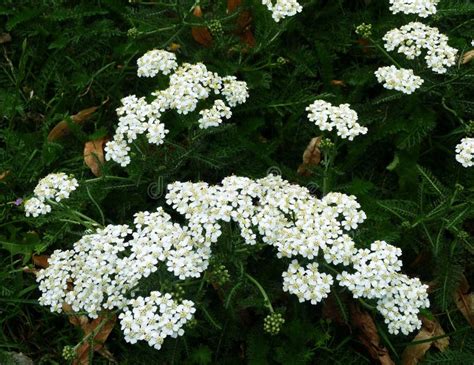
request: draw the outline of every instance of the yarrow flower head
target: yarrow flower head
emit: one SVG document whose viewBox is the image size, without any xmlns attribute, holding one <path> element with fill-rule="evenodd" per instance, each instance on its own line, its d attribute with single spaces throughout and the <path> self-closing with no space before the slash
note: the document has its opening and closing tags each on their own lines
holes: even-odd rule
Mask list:
<svg viewBox="0 0 474 365">
<path fill-rule="evenodd" d="M 467 137 L 462 139 L 456 147 L 456 160 L 461 163 L 463 167 L 470 167 L 474 166 L 474 138 L 469 138 Z"/>
<path fill-rule="evenodd" d="M 355 272 L 351 274 L 345 271 L 336 277 L 341 285 L 347 287 L 356 298 L 362 297 L 370 299 L 377 299 L 377 308 L 385 318 L 390 333 L 395 334 L 401 332 L 406 335 L 415 330 L 421 328 L 421 322 L 418 318 L 419 309 L 429 307 L 427 291 L 428 286 L 422 284 L 417 278 L 411 279 L 404 275 L 399 273 L 402 264 L 400 260 L 401 250 L 382 241 L 376 241 L 370 245 L 370 249 L 362 249 L 354 256 L 353 261 Z"/>
<path fill-rule="evenodd" d="M 436 14 L 437 10 L 437 6 L 440 0 L 390 0 L 390 11 L 394 14 L 402 13 L 407 14 L 415 14 L 423 18 L 425 18 L 431 15 Z"/>
<path fill-rule="evenodd" d="M 153 77 L 160 73 L 167 75 L 169 74 L 178 67 L 176 60 L 176 54 L 162 50 L 153 50 L 148 52 L 137 60 L 138 69 L 137 73 L 139 77 Z"/>
<path fill-rule="evenodd" d="M 266 6 L 268 10 L 272 12 L 272 18 L 277 22 L 286 17 L 293 16 L 302 11 L 302 6 L 295 0 L 262 0 L 262 4 Z"/>
<path fill-rule="evenodd" d="M 138 76 L 153 77 L 161 73 L 166 75 L 170 74 L 168 88 L 156 91 L 151 95 L 155 97 L 150 103 L 143 97 L 132 95 L 126 97 L 121 100 L 122 104 L 116 111 L 119 118 L 119 122 L 113 139 L 106 144 L 105 151 L 106 160 L 112 160 L 126 167 L 130 162 L 130 145 L 140 134 L 145 134 L 149 143 L 159 145 L 164 144 L 164 139 L 169 131 L 161 121 L 162 114 L 167 111 L 174 110 L 179 114 L 186 115 L 196 110 L 199 101 L 207 99 L 213 94 L 217 95 L 222 94 L 222 99 L 215 100 L 214 105 L 211 109 L 202 111 L 198 126 L 205 128 L 217 126 L 222 122 L 222 118 L 230 118 L 232 113 L 229 107 L 234 107 L 245 102 L 248 97 L 247 84 L 243 81 L 239 81 L 233 76 L 221 77 L 216 73 L 207 70 L 206 66 L 201 63 L 192 64 L 184 63 L 178 67 L 175 54 L 162 50 L 153 50 L 148 52 L 138 60 Z"/>
<path fill-rule="evenodd" d="M 352 141 L 355 137 L 361 134 L 366 134 L 368 130 L 367 128 L 362 126 L 357 122 L 358 116 L 356 112 L 352 109 L 351 109 L 349 104 L 342 104 L 338 106 L 333 106 L 332 104 L 322 100 L 317 100 L 307 107 L 308 115 L 309 120 L 315 123 L 322 131 L 326 130 L 330 131 L 336 129 L 337 134 L 342 138 Z"/>
<path fill-rule="evenodd" d="M 34 197 L 26 201 L 25 202 L 25 213 L 27 217 L 31 216 L 35 217 L 49 213 L 51 210 L 51 206 L 45 202 L 49 200 L 60 202 L 61 200 L 69 198 L 71 192 L 75 190 L 78 186 L 78 182 L 74 177 L 66 175 L 65 173 L 52 173 L 41 179 L 38 183 L 34 190 Z"/>
<path fill-rule="evenodd" d="M 428 26 L 419 22 L 412 22 L 401 27 L 390 30 L 383 37 L 385 49 L 388 51 L 392 51 L 396 49 L 400 53 L 405 55 L 408 59 L 412 60 L 421 55 L 423 50 L 426 50 L 425 59 L 428 67 L 436 73 L 442 74 L 447 72 L 447 68 L 453 66 L 456 61 L 457 49 L 453 48 L 448 45 L 448 37 L 440 33 L 437 28 Z"/>
<path fill-rule="evenodd" d="M 300 302 L 309 301 L 313 304 L 317 304 L 329 295 L 334 280 L 332 276 L 318 271 L 318 264 L 314 262 L 309 264 L 305 267 L 300 266 L 297 260 L 293 260 L 290 265 L 287 271 L 283 273 L 283 290 L 288 292 L 297 296 Z"/>
<path fill-rule="evenodd" d="M 158 350 L 160 349 L 166 337 L 170 337 L 175 338 L 184 334 L 183 326 L 194 317 L 193 315 L 196 310 L 192 301 L 184 300 L 180 303 L 172 299 L 171 295 L 167 293 L 164 295 L 158 291 L 152 291 L 147 298 L 138 297 L 129 301 L 128 305 L 119 316 L 121 328 L 125 336 L 124 337 L 126 341 L 133 344 L 139 341 L 146 341 L 148 345 Z"/>
<path fill-rule="evenodd" d="M 382 83 L 385 88 L 391 90 L 396 90 L 406 94 L 411 94 L 422 85 L 424 81 L 421 77 L 414 75 L 413 70 L 403 68 L 399 69 L 392 65 L 393 66 L 381 67 L 375 71 L 375 75 L 379 83 Z"/>
<path fill-rule="evenodd" d="M 200 129 L 204 129 L 217 126 L 222 123 L 223 118 L 229 119 L 232 115 L 231 109 L 227 106 L 225 104 L 223 101 L 218 99 L 214 102 L 213 106 L 209 109 L 205 109 L 200 111 L 201 118 L 198 121 Z"/>
<path fill-rule="evenodd" d="M 416 279 L 410 279 L 399 273 L 401 264 L 399 260 L 400 250 L 382 242 L 375 242 L 369 250 L 357 250 L 349 232 L 357 228 L 367 218 L 355 197 L 335 192 L 318 199 L 312 195 L 307 188 L 291 184 L 278 176 L 270 175 L 265 178 L 254 180 L 245 177 L 229 176 L 218 185 L 210 185 L 206 183 L 176 182 L 168 186 L 166 202 L 186 219 L 187 225 L 174 224 L 161 207 L 154 212 L 140 212 L 135 214 L 133 225 L 111 225 L 87 234 L 74 244 L 72 250 L 56 251 L 50 257 L 49 266 L 38 273 L 39 288 L 42 293 L 39 303 L 61 313 L 63 303 L 69 304 L 74 311 L 83 311 L 95 319 L 102 310 L 120 309 L 124 312 L 119 316 L 126 340 L 133 343 L 142 340 L 159 349 L 166 336 L 176 337 L 183 333 L 182 325 L 191 318 L 194 308 L 191 302 L 184 301 L 180 303 L 169 294 L 153 292 L 146 298 L 140 297 L 133 299 L 135 291 L 140 281 L 158 270 L 166 270 L 181 280 L 200 276 L 209 266 L 213 246 L 222 233 L 221 223 L 233 221 L 239 228 L 244 242 L 249 245 L 256 245 L 257 241 L 274 247 L 279 258 L 287 257 L 293 260 L 287 271 L 283 273 L 283 289 L 297 296 L 300 300 L 317 304 L 327 296 L 334 281 L 331 275 L 321 272 L 315 260 L 321 250 L 326 261 L 333 264 L 354 265 L 355 273 L 343 272 L 337 279 L 356 295 L 375 299 L 392 332 L 413 330 L 418 324 L 416 315 L 419 307 L 427 305 L 426 288 Z M 311 262 L 301 267 L 296 256 Z"/>
</svg>

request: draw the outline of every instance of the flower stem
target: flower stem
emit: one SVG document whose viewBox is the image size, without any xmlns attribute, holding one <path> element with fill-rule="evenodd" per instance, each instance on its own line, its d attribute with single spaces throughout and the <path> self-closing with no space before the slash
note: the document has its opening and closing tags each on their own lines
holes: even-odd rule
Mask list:
<svg viewBox="0 0 474 365">
<path fill-rule="evenodd" d="M 245 275 L 258 289 L 262 295 L 264 299 L 264 303 L 265 307 L 267 307 L 271 313 L 274 313 L 274 309 L 268 296 L 266 292 L 259 282 L 257 280 L 247 273 L 245 273 Z"/>
</svg>

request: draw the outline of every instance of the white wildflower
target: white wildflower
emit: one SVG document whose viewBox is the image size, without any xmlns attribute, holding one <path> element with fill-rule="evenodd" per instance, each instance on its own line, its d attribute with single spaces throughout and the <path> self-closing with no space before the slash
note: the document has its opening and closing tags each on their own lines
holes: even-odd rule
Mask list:
<svg viewBox="0 0 474 365">
<path fill-rule="evenodd" d="M 423 18 L 425 18 L 431 15 L 436 14 L 437 10 L 437 6 L 440 0 L 390 0 L 390 10 L 394 14 L 400 13 L 409 14 L 415 14 Z"/>
<path fill-rule="evenodd" d="M 306 108 L 308 112 L 308 119 L 316 124 L 322 131 L 326 130 L 330 131 L 336 129 L 337 134 L 344 139 L 352 140 L 357 136 L 361 134 L 366 134 L 368 130 L 367 128 L 362 126 L 357 122 L 358 116 L 356 112 L 350 108 L 350 104 L 342 104 L 338 106 L 334 106 L 326 101 L 321 100 L 317 100 Z"/>
<path fill-rule="evenodd" d="M 295 0 L 262 0 L 262 4 L 266 6 L 268 10 L 272 12 L 272 18 L 277 22 L 286 17 L 293 16 L 302 11 L 302 6 Z"/>
<path fill-rule="evenodd" d="M 49 213 L 51 210 L 51 205 L 46 204 L 46 200 L 52 200 L 58 202 L 69 197 L 72 191 L 76 190 L 78 183 L 74 177 L 66 175 L 65 173 L 52 173 L 41 179 L 38 183 L 34 190 L 34 197 L 25 202 L 25 212 L 26 216 L 31 216 L 35 217 Z"/>
<path fill-rule="evenodd" d="M 167 75 L 177 68 L 176 56 L 174 53 L 162 50 L 151 50 L 146 53 L 141 57 L 137 61 L 138 69 L 137 73 L 139 77 L 152 77 L 156 76 L 160 72 Z"/>
<path fill-rule="evenodd" d="M 386 89 L 392 90 L 396 90 L 406 94 L 411 94 L 422 85 L 424 81 L 421 77 L 414 75 L 413 70 L 409 69 L 399 69 L 392 65 L 393 66 L 381 67 L 376 71 L 375 70 L 375 75 L 379 83 L 383 84 Z"/>
<path fill-rule="evenodd" d="M 436 73 L 442 74 L 447 72 L 447 68 L 453 66 L 456 62 L 456 56 L 458 51 L 448 45 L 448 37 L 440 33 L 437 28 L 428 26 L 419 22 L 412 22 L 399 28 L 393 29 L 386 33 L 384 37 L 385 47 L 387 51 L 392 51 L 396 49 L 399 53 L 403 54 L 410 60 L 414 59 L 422 54 L 422 51 L 426 51 L 425 58 L 428 67 Z"/>
<path fill-rule="evenodd" d="M 467 138 L 467 137 L 462 139 L 456 147 L 456 160 L 461 163 L 463 167 L 470 167 L 474 166 L 474 138 Z"/>
<path fill-rule="evenodd" d="M 198 121 L 200 129 L 206 129 L 210 127 L 215 127 L 221 124 L 223 118 L 229 119 L 232 114 L 231 109 L 227 106 L 225 104 L 222 100 L 218 99 L 219 100 L 215 100 L 213 106 L 209 109 L 203 109 L 198 113 L 202 116 Z"/>
</svg>

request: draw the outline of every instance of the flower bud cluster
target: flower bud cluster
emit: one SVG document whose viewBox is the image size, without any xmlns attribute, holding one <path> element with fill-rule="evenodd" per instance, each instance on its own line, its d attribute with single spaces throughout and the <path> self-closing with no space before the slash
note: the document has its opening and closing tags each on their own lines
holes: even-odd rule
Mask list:
<svg viewBox="0 0 474 365">
<path fill-rule="evenodd" d="M 392 65 L 393 66 L 380 67 L 375 73 L 378 82 L 382 84 L 387 89 L 392 90 L 396 90 L 406 94 L 411 94 L 422 85 L 424 81 L 421 77 L 414 75 L 413 70 L 403 68 L 399 69 Z"/>
<path fill-rule="evenodd" d="M 265 332 L 271 335 L 277 335 L 280 331 L 282 326 L 285 322 L 285 320 L 282 315 L 281 313 L 277 313 L 275 312 L 268 315 L 264 318 L 264 323 L 263 327 Z"/>
<path fill-rule="evenodd" d="M 394 14 L 400 13 L 409 14 L 415 14 L 423 18 L 425 18 L 431 15 L 436 14 L 437 10 L 437 6 L 440 0 L 390 0 L 390 11 Z"/>
<path fill-rule="evenodd" d="M 268 10 L 272 12 L 272 17 L 277 23 L 281 20 L 286 17 L 293 16 L 302 11 L 302 6 L 295 0 L 262 0 L 262 4 L 266 6 Z"/>
<path fill-rule="evenodd" d="M 287 271 L 283 272 L 283 290 L 297 296 L 300 302 L 309 301 L 313 304 L 317 304 L 329 295 L 334 280 L 332 276 L 328 274 L 318 272 L 318 263 L 312 262 L 305 267 L 301 267 L 297 260 L 293 260 L 289 266 Z"/>
<path fill-rule="evenodd" d="M 330 131 L 336 129 L 337 134 L 342 138 L 352 141 L 355 137 L 361 134 L 366 134 L 368 130 L 367 128 L 362 126 L 357 122 L 358 116 L 356 112 L 350 108 L 350 104 L 342 104 L 338 106 L 333 106 L 332 104 L 322 100 L 317 100 L 307 107 L 308 115 L 309 120 L 315 123 L 322 131 L 326 130 Z"/>
<path fill-rule="evenodd" d="M 192 319 L 196 309 L 193 302 L 188 300 L 184 300 L 180 303 L 172 299 L 170 294 L 163 294 L 158 291 L 152 291 L 148 297 L 144 298 L 140 296 L 129 301 L 128 305 L 119 316 L 121 328 L 123 332 L 126 341 L 133 344 L 139 341 L 146 341 L 148 345 L 158 350 L 160 349 L 166 337 L 170 337 L 175 338 L 184 334 L 183 326 Z"/>
<path fill-rule="evenodd" d="M 161 73 L 165 75 L 170 74 L 168 88 L 153 92 L 154 100 L 148 102 L 145 97 L 138 97 L 133 94 L 122 99 L 122 104 L 116 111 L 119 118 L 119 122 L 113 139 L 106 144 L 105 151 L 105 160 L 112 160 L 126 167 L 130 162 L 130 145 L 140 134 L 146 134 L 149 143 L 158 145 L 162 144 L 168 132 L 161 120 L 162 113 L 173 109 L 179 114 L 185 115 L 195 111 L 199 102 L 208 98 L 213 94 L 217 95 L 221 94 L 225 100 L 216 100 L 212 108 L 202 111 L 199 123 L 199 128 L 207 128 L 218 125 L 222 122 L 222 118 L 230 118 L 231 114 L 230 108 L 243 103 L 248 99 L 247 83 L 239 81 L 233 76 L 221 77 L 216 73 L 207 70 L 206 66 L 201 63 L 192 64 L 184 63 L 178 67 L 175 54 L 162 50 L 153 50 L 148 52 L 138 60 L 138 76 L 153 77 Z"/>
<path fill-rule="evenodd" d="M 422 285 L 418 278 L 412 279 L 400 273 L 402 264 L 399 258 L 402 253 L 400 249 L 381 241 L 376 241 L 370 245 L 370 249 L 360 249 L 353 258 L 354 273 L 344 272 L 337 276 L 340 285 L 348 288 L 356 299 L 360 297 L 371 299 L 377 299 L 377 307 L 385 319 L 390 333 L 396 334 L 400 332 L 407 334 L 421 327 L 421 322 L 418 318 L 419 308 L 427 308 L 429 304 L 426 285 Z"/>
<path fill-rule="evenodd" d="M 433 71 L 440 74 L 447 73 L 447 68 L 454 65 L 456 61 L 456 56 L 458 51 L 454 48 L 448 45 L 448 37 L 440 33 L 437 28 L 428 26 L 420 22 L 411 22 L 401 27 L 390 30 L 383 37 L 385 49 L 388 51 L 392 51 L 396 49 L 399 53 L 404 54 L 408 59 L 412 60 L 421 55 L 423 51 L 426 51 L 425 58 L 428 67 Z"/>
<path fill-rule="evenodd" d="M 66 175 L 65 173 L 52 173 L 41 179 L 38 183 L 34 190 L 34 197 L 25 202 L 25 214 L 28 218 L 30 216 L 37 217 L 49 213 L 51 210 L 51 206 L 45 202 L 48 200 L 53 200 L 57 202 L 69 198 L 71 192 L 75 190 L 78 186 L 78 182 L 74 177 Z"/>
<path fill-rule="evenodd" d="M 369 38 L 372 34 L 372 24 L 361 23 L 361 24 L 356 27 L 355 32 L 358 36 L 359 35 L 364 38 Z"/>
<path fill-rule="evenodd" d="M 456 147 L 456 160 L 461 163 L 463 167 L 470 167 L 474 166 L 474 138 L 464 137 Z"/>
</svg>

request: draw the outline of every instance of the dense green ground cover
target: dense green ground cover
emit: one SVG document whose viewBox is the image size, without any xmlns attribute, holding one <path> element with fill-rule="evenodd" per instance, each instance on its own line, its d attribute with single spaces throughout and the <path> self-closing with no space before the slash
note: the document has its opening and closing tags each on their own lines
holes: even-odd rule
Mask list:
<svg viewBox="0 0 474 365">
<path fill-rule="evenodd" d="M 415 16 L 391 14 L 386 0 L 302 0 L 303 12 L 276 24 L 267 9 L 257 0 L 246 1 L 231 12 L 225 1 L 201 0 L 202 17 L 193 16 L 195 1 L 5 1 L 0 4 L 0 102 L 1 119 L 0 170 L 0 357 L 12 352 L 23 352 L 39 364 L 64 364 L 63 348 L 76 345 L 85 337 L 79 328 L 70 324 L 65 314 L 53 314 L 36 302 L 40 294 L 32 272 L 35 256 L 48 255 L 55 249 L 69 249 L 84 233 L 86 227 L 67 221 L 68 210 L 54 209 L 50 215 L 28 219 L 19 200 L 29 198 L 39 179 L 54 171 L 74 174 L 83 186 L 67 202 L 68 209 L 78 211 L 103 224 L 127 224 L 136 212 L 165 206 L 164 188 L 174 181 L 204 181 L 215 184 L 231 174 L 259 178 L 274 172 L 293 183 L 308 187 L 317 197 L 333 190 L 356 196 L 368 218 L 353 235 L 360 248 L 382 239 L 402 249 L 403 272 L 429 283 L 431 307 L 422 314 L 442 325 L 450 346 L 442 353 L 433 345 L 422 361 L 428 364 L 474 364 L 473 316 L 468 322 L 465 306 L 472 302 L 467 282 L 474 285 L 472 270 L 474 219 L 474 168 L 463 168 L 455 159 L 455 147 L 463 137 L 474 134 L 474 61 L 458 63 L 441 76 L 430 71 L 421 59 L 409 61 L 394 52 L 389 55 L 404 67 L 411 68 L 426 81 L 412 96 L 384 89 L 375 79 L 374 70 L 393 62 L 382 49 L 382 36 L 389 30 L 414 20 Z M 145 343 L 127 344 L 117 325 L 107 339 L 107 348 L 119 364 L 370 364 L 390 357 L 397 364 L 414 336 L 390 335 L 376 310 L 355 300 L 341 287 L 335 286 L 330 297 L 318 306 L 298 302 L 297 298 L 281 290 L 281 273 L 287 266 L 267 245 L 245 246 L 235 226 L 228 225 L 214 250 L 212 262 L 202 281 L 147 280 L 142 290 L 161 288 L 197 302 L 196 318 L 183 337 L 165 340 L 162 350 L 154 350 Z M 95 177 L 84 161 L 83 151 L 85 142 L 113 135 L 118 120 L 115 111 L 123 97 L 132 94 L 147 96 L 156 88 L 156 81 L 136 77 L 136 59 L 152 48 L 174 50 L 180 62 L 200 62 L 222 75 L 234 75 L 248 83 L 249 100 L 233 109 L 233 117 L 216 128 L 201 130 L 196 127 L 197 114 L 166 114 L 164 121 L 170 131 L 163 146 L 153 147 L 139 139 L 132 150 L 132 163 L 124 168 L 110 161 L 101 166 L 102 177 Z M 437 14 L 422 21 L 449 35 L 449 44 L 463 54 L 474 47 L 474 5 L 468 0 L 441 0 Z M 350 103 L 369 133 L 348 142 L 327 131 L 322 133 L 307 119 L 306 107 L 318 98 L 337 104 Z M 323 161 L 303 175 L 296 173 L 309 140 L 322 134 L 334 143 L 321 146 Z M 285 320 L 280 332 L 273 336 L 264 331 L 264 318 L 269 314 L 262 290 Z M 54 126 L 65 119 L 69 133 L 61 138 L 47 138 Z M 92 106 L 101 106 L 83 123 L 75 123 L 71 116 Z M 370 39 L 362 38 L 353 31 L 361 23 L 373 24 Z M 92 364 L 106 364 L 111 360 L 91 352 Z M 202 26 L 211 28 L 203 41 Z M 230 277 L 223 281 L 223 269 Z"/>
</svg>

